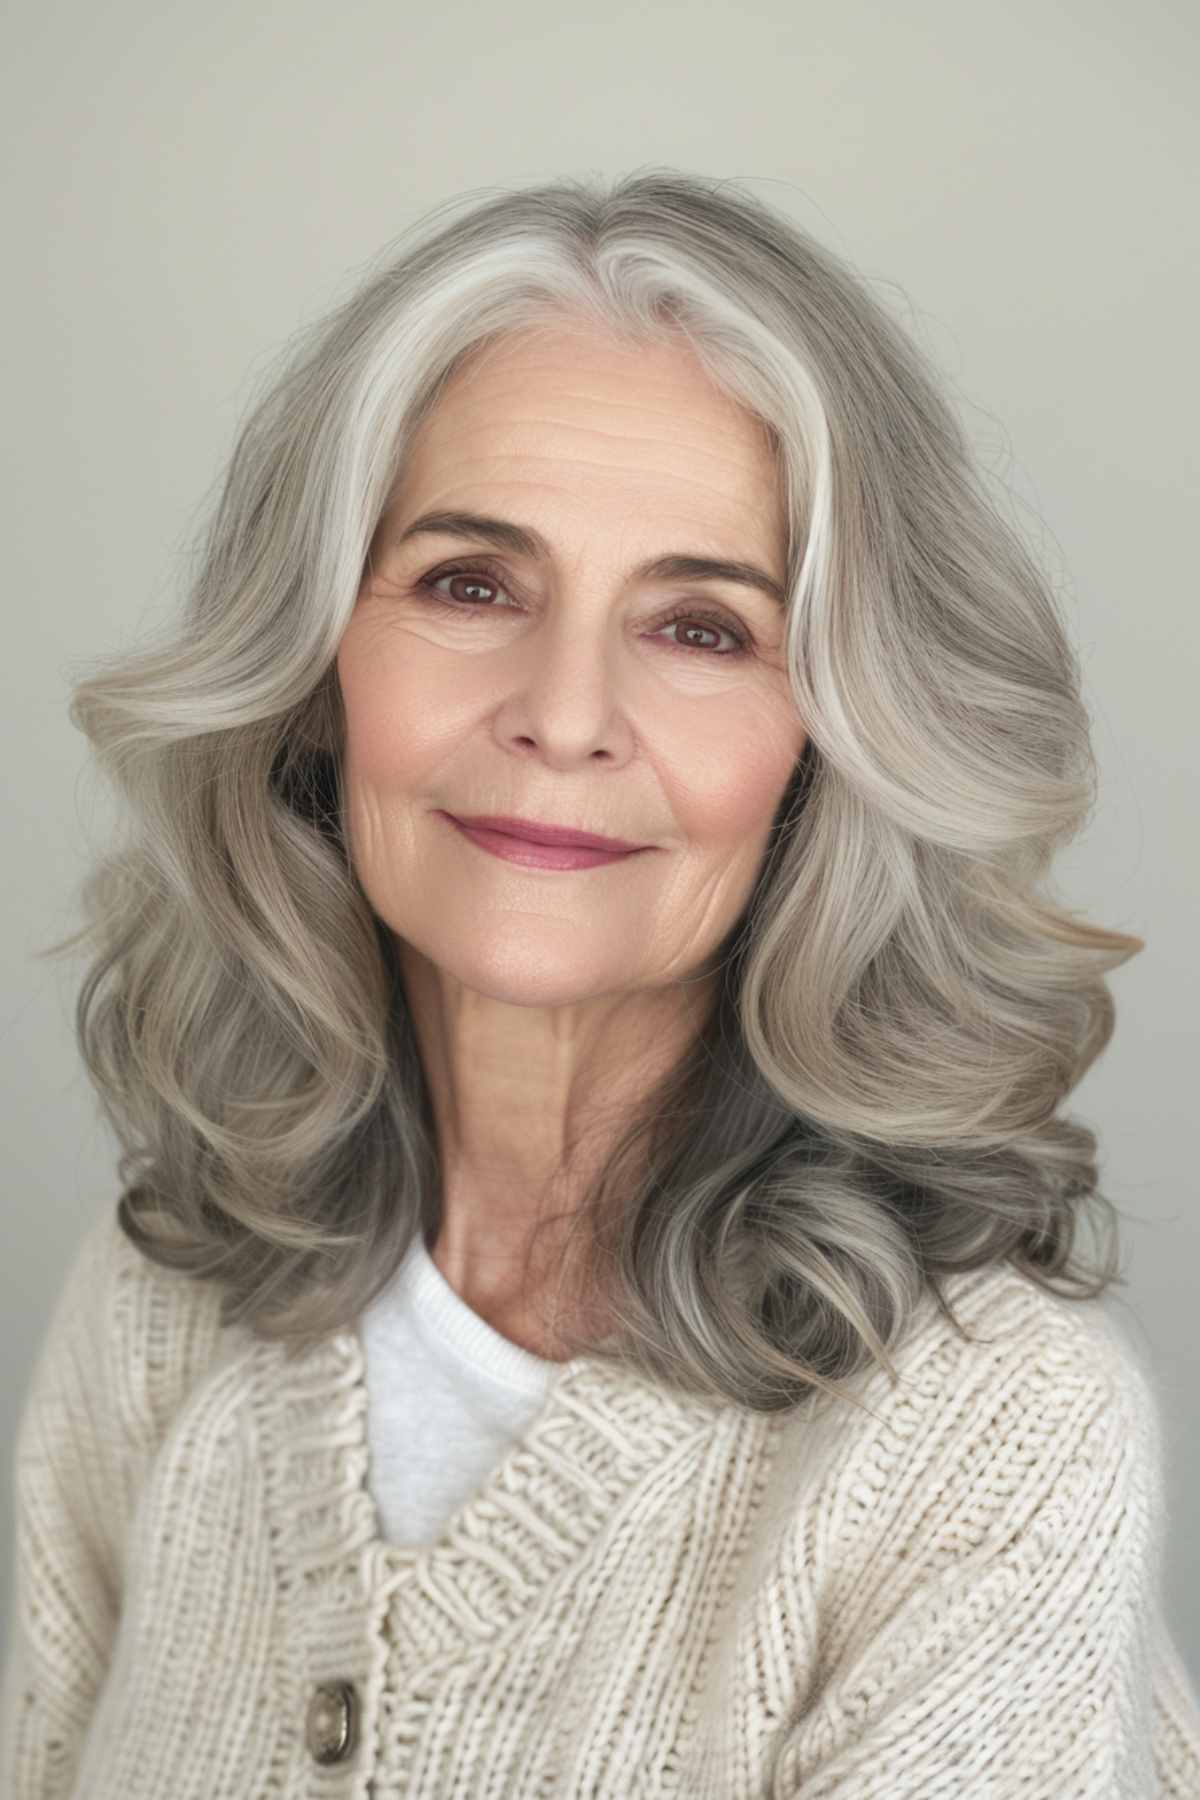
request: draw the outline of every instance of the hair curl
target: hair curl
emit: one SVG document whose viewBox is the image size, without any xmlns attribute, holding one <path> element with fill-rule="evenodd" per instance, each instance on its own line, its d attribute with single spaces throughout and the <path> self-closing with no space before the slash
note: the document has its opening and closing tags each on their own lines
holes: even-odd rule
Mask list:
<svg viewBox="0 0 1200 1800">
<path fill-rule="evenodd" d="M 706 1028 L 627 1126 L 572 1222 L 586 1273 L 578 1294 L 603 1294 L 610 1334 L 564 1326 L 569 1352 L 628 1361 L 655 1378 L 769 1412 L 882 1363 L 927 1291 L 961 1331 L 940 1284 L 946 1275 L 1002 1260 L 1070 1298 L 1119 1283 L 1114 1205 L 1097 1191 L 1096 1135 L 1058 1110 L 1112 1036 L 1115 1009 L 1105 979 L 1145 942 L 1080 920 L 1046 893 L 1049 859 L 1087 820 L 1097 780 L 1077 662 L 1047 580 L 985 492 L 960 426 L 917 350 L 846 266 L 794 224 L 724 183 L 653 169 L 632 176 L 467 193 L 418 220 L 389 264 L 299 338 L 240 429 L 179 624 L 75 684 L 69 713 L 129 809 L 127 830 L 82 882 L 85 927 L 44 954 L 87 942 L 95 949 L 75 1005 L 79 1050 L 122 1147 L 120 1227 L 152 1261 L 222 1284 L 222 1316 L 296 1349 L 355 1321 L 438 1214 L 438 1160 L 429 1099 L 391 939 L 358 884 L 342 838 L 339 757 L 344 721 L 334 661 L 378 522 L 414 432 L 464 358 L 511 331 L 579 317 L 637 346 L 682 333 L 716 383 L 765 422 L 778 462 L 789 527 L 787 650 L 791 689 L 808 733 L 748 906 L 721 950 L 719 1000 Z M 1084 1266 L 1075 1243 L 1084 1214 L 1103 1227 L 1098 1266 Z"/>
</svg>

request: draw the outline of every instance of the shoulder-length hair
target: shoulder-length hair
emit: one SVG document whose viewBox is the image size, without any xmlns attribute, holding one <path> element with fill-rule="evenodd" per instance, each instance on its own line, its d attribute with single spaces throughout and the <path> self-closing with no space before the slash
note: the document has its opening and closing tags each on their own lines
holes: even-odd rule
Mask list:
<svg viewBox="0 0 1200 1800">
<path fill-rule="evenodd" d="M 88 941 L 95 949 L 75 1007 L 80 1052 L 121 1143 L 119 1224 L 150 1260 L 221 1284 L 221 1317 L 297 1350 L 354 1322 L 438 1215 L 438 1160 L 430 1102 L 391 939 L 358 884 L 343 837 L 339 772 L 344 723 L 335 661 L 377 525 L 416 429 L 464 358 L 515 330 L 583 319 L 634 345 L 685 339 L 716 383 L 766 424 L 789 521 L 787 672 L 808 739 L 787 786 L 753 895 L 719 953 L 720 997 L 707 1026 L 626 1127 L 570 1224 L 586 1275 L 578 1293 L 603 1295 L 608 1335 L 579 1326 L 580 1306 L 560 1325 L 571 1353 L 624 1361 L 659 1379 L 769 1413 L 881 1363 L 927 1292 L 960 1332 L 942 1278 L 1001 1261 L 1070 1299 L 1119 1283 L 1114 1205 L 1097 1190 L 1096 1135 L 1059 1108 L 1112 1036 L 1115 1009 L 1104 976 L 1144 948 L 1144 940 L 1084 922 L 1045 890 L 1051 854 L 1079 832 L 1094 802 L 1096 771 L 1077 663 L 1048 580 L 986 494 L 958 421 L 919 352 L 846 265 L 795 225 L 726 183 L 652 169 L 613 182 L 562 179 L 516 191 L 477 190 L 434 209 L 401 238 L 399 254 L 291 347 L 243 425 L 202 539 L 181 622 L 75 685 L 70 711 L 127 807 L 131 829 L 82 882 L 85 927 L 46 954 Z M 1097 1260 L 1085 1264 L 1076 1241 L 1085 1214 L 1099 1228 Z"/>
</svg>

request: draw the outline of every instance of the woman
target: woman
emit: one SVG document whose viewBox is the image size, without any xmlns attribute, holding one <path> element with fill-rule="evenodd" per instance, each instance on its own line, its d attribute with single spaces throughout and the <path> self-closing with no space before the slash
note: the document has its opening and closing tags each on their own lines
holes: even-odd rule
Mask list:
<svg viewBox="0 0 1200 1800">
<path fill-rule="evenodd" d="M 1094 775 L 1077 667 L 1044 578 L 984 497 L 956 419 L 914 350 L 848 270 L 792 225 L 724 185 L 660 172 L 498 194 L 433 219 L 294 353 L 242 431 L 178 636 L 79 685 L 72 712 L 130 804 L 137 829 L 88 886 L 94 959 L 79 997 L 80 1047 L 124 1147 L 120 1206 L 91 1228 L 54 1313 L 24 1411 L 18 1450 L 17 1609 L 3 1687 L 4 1792 L 19 1796 L 513 1796 L 1096 1797 L 1200 1794 L 1200 1718 L 1161 1606 L 1164 1440 L 1149 1360 L 1103 1297 L 1119 1281 L 1112 1204 L 1097 1193 L 1095 1135 L 1060 1109 L 1114 1029 L 1106 976 L 1142 946 L 1058 908 L 1043 886 L 1051 855 L 1088 816 Z M 1104 1226 L 1094 1265 L 1077 1248 L 1084 1223 Z"/>
</svg>

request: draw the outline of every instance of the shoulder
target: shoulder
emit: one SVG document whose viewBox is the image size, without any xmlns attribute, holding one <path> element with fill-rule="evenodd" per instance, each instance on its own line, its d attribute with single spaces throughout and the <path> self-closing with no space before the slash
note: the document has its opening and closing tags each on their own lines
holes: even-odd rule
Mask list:
<svg viewBox="0 0 1200 1800">
<path fill-rule="evenodd" d="M 81 1234 L 55 1298 L 36 1358 L 22 1420 L 22 1432 L 27 1438 L 65 1412 L 70 1421 L 76 1408 L 86 1409 L 94 1436 L 130 1455 L 155 1446 L 190 1388 L 219 1354 L 229 1334 L 220 1323 L 220 1292 L 213 1286 L 152 1262 L 125 1234 L 113 1204 L 88 1223 Z"/>
<path fill-rule="evenodd" d="M 1129 1566 L 1149 1567 L 1160 1554 L 1163 1529 L 1163 1432 L 1150 1353 L 1109 1295 L 1077 1301 L 1047 1290 L 1008 1265 L 993 1265 L 944 1280 L 942 1292 L 967 1335 L 964 1339 L 927 1294 L 893 1356 L 897 1379 L 874 1367 L 853 1389 L 862 1406 L 822 1401 L 806 1421 L 802 1408 L 786 1431 L 791 1447 L 783 1460 L 797 1474 L 808 1463 L 801 1485 L 828 1522 L 826 1538 L 836 1585 L 853 1584 L 867 1568 L 935 1566 L 993 1554 L 1062 1557 L 1091 1533 L 1129 1551 Z"/>
<path fill-rule="evenodd" d="M 1135 1319 L 1110 1290 L 1096 1298 L 1072 1298 L 1046 1288 L 1008 1264 L 994 1264 L 942 1280 L 944 1299 L 967 1334 L 964 1340 L 930 1294 L 925 1295 L 895 1356 L 902 1389 L 936 1383 L 940 1374 L 999 1394 L 1015 1385 L 1051 1404 L 1056 1393 L 1067 1406 L 1083 1391 L 1104 1390 L 1111 1398 L 1137 1402 L 1153 1377 L 1149 1350 L 1137 1336 Z"/>
<path fill-rule="evenodd" d="M 1095 1298 L 1074 1298 L 1049 1290 L 1006 1263 L 959 1275 L 942 1284 L 944 1296 L 966 1335 L 964 1339 L 928 1295 L 895 1359 L 899 1378 L 891 1395 L 894 1443 L 954 1474 L 960 1464 L 980 1473 L 994 1461 L 1032 1484 L 1065 1473 L 1069 1466 L 1095 1464 L 1116 1481 L 1124 1470 L 1150 1476 L 1161 1453 L 1161 1425 L 1151 1355 L 1133 1316 L 1110 1291 Z"/>
<path fill-rule="evenodd" d="M 996 1449 L 1013 1437 L 1013 1455 L 1032 1456 L 1049 1442 L 1080 1448 L 1131 1428 L 1139 1439 L 1159 1425 L 1152 1356 L 1135 1317 L 1112 1290 L 1093 1298 L 1072 1298 L 1048 1289 L 1006 1263 L 954 1276 L 941 1284 L 945 1299 L 966 1334 L 964 1338 L 928 1294 L 895 1358 L 899 1379 L 895 1397 L 916 1423 L 931 1415 L 957 1423 L 956 1441 L 971 1441 L 986 1419 Z"/>
<path fill-rule="evenodd" d="M 796 1695 L 776 1774 L 791 1793 L 865 1793 L 879 1766 L 889 1768 L 889 1792 L 907 1795 L 961 1792 L 1098 1795 L 1176 1791 L 1165 1771 L 1191 1769 L 1194 1711 L 1163 1616 L 1161 1433 L 1152 1364 L 1128 1309 L 1105 1296 L 1075 1300 L 1049 1290 L 1009 1266 L 993 1266 L 944 1281 L 942 1293 L 968 1334 L 962 1337 L 929 1295 L 892 1353 L 897 1380 L 874 1368 L 855 1390 L 863 1405 L 825 1404 L 788 1422 L 789 1451 L 777 1480 L 792 1500 L 764 1588 L 764 1614 L 783 1622 L 819 1676 L 814 1690 Z"/>
</svg>

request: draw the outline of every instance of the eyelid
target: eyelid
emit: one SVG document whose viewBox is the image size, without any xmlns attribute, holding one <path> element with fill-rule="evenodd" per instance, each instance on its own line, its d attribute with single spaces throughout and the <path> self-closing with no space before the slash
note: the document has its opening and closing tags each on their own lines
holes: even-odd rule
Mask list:
<svg viewBox="0 0 1200 1800">
<path fill-rule="evenodd" d="M 452 558 L 444 565 L 436 565 L 416 579 L 418 586 L 433 582 L 452 574 L 469 575 L 475 572 L 511 592 L 509 574 L 484 552 L 478 556 L 470 555 L 463 558 Z M 682 595 L 675 604 L 714 608 L 714 616 L 728 621 L 728 628 L 742 632 L 751 643 L 757 640 L 752 626 L 733 607 L 722 601 L 711 599 L 701 593 L 694 598 Z M 671 606 L 672 602 L 664 601 L 664 605 Z"/>
<path fill-rule="evenodd" d="M 677 623 L 693 621 L 712 631 L 723 632 L 734 641 L 732 649 L 723 651 L 676 646 L 676 653 L 715 661 L 740 660 L 759 654 L 758 636 L 746 621 L 721 604 L 685 596 L 667 604 L 669 609 L 658 621 L 656 630 L 662 631 Z M 440 594 L 435 585 L 438 581 L 454 576 L 481 578 L 489 585 L 510 591 L 507 573 L 495 567 L 487 555 L 453 560 L 444 565 L 437 565 L 416 579 L 415 591 L 424 594 L 428 603 L 440 606 L 449 614 L 477 617 L 486 607 L 471 609 Z"/>
</svg>

